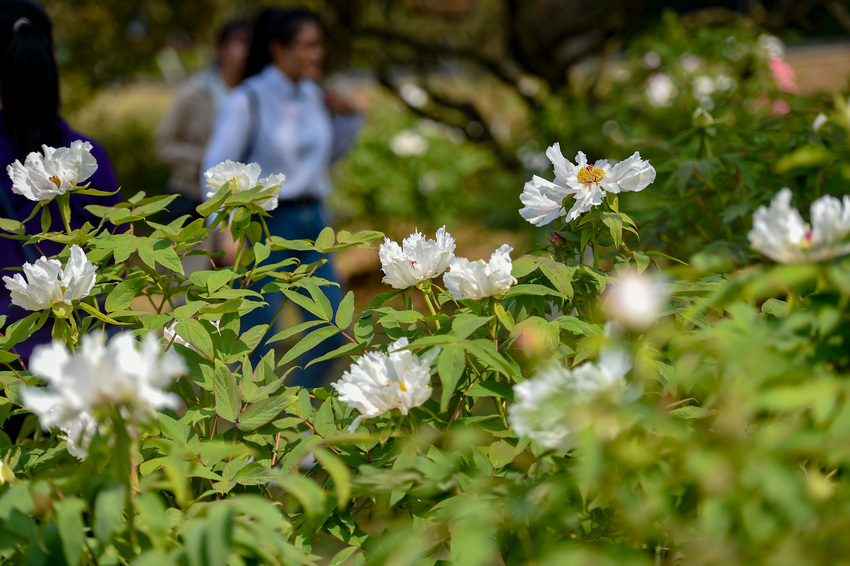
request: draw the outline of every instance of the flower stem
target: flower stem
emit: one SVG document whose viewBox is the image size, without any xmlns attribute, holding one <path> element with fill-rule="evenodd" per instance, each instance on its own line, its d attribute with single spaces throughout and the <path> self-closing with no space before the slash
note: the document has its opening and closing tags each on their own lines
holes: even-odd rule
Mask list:
<svg viewBox="0 0 850 566">
<path fill-rule="evenodd" d="M 599 270 L 599 255 L 597 235 L 593 234 L 591 241 L 592 242 L 593 258 L 593 265 L 594 269 Z"/>
<path fill-rule="evenodd" d="M 434 306 L 431 301 L 431 297 L 432 293 L 430 289 L 426 290 L 421 290 L 427 307 L 431 315 L 436 317 L 437 313 Z M 441 326 L 439 321 L 435 321 L 438 331 L 441 327 Z"/>
</svg>

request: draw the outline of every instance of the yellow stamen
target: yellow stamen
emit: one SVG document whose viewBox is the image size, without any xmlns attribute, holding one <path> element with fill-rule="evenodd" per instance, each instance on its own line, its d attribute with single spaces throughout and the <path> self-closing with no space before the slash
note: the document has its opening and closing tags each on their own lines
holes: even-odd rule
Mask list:
<svg viewBox="0 0 850 566">
<path fill-rule="evenodd" d="M 577 174 L 577 179 L 579 183 L 586 184 L 598 183 L 605 178 L 605 171 L 600 168 L 589 165 L 588 166 L 581 168 Z"/>
<path fill-rule="evenodd" d="M 58 176 L 52 176 L 48 179 L 58 188 L 61 188 L 61 181 Z"/>
<path fill-rule="evenodd" d="M 399 387 L 401 390 L 402 391 L 407 392 L 407 390 L 403 382 L 399 381 L 400 382 L 397 382 Z"/>
<path fill-rule="evenodd" d="M 65 293 L 68 288 L 67 286 L 63 285 L 60 284 L 60 289 L 63 294 Z"/>
</svg>

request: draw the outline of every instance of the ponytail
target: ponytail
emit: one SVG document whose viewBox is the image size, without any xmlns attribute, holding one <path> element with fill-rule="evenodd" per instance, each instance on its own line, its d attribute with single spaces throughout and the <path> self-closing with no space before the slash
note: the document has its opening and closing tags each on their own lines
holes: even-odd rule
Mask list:
<svg viewBox="0 0 850 566">
<path fill-rule="evenodd" d="M 255 23 L 248 57 L 246 62 L 243 80 L 259 73 L 271 60 L 269 48 L 271 42 L 277 41 L 286 46 L 292 45 L 302 26 L 307 23 L 311 23 L 323 28 L 322 23 L 317 15 L 307 10 L 299 9 L 266 8 L 259 15 Z"/>
<path fill-rule="evenodd" d="M 42 144 L 57 145 L 62 142 L 58 119 L 59 105 L 59 93 L 58 74 L 53 53 L 50 20 L 41 7 L 26 0 L 0 0 L 0 84 L 0 101 L 2 101 L 5 132 L 14 142 L 17 155 L 22 159 L 30 152 L 39 150 Z"/>
</svg>

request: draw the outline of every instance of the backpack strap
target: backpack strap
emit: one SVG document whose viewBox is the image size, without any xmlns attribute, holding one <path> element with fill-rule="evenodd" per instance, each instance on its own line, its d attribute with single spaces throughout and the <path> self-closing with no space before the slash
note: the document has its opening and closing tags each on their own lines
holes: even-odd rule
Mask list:
<svg viewBox="0 0 850 566">
<path fill-rule="evenodd" d="M 247 163 L 248 159 L 255 149 L 258 134 L 259 124 L 259 102 L 256 91 L 249 86 L 246 86 L 246 93 L 248 97 L 250 119 L 249 117 L 248 141 L 244 148 L 239 161 L 243 163 Z"/>
</svg>

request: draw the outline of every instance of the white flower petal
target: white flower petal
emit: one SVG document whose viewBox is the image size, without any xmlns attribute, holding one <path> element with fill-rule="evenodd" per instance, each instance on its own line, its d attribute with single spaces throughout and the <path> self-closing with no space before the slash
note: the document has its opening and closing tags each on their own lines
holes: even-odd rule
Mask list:
<svg viewBox="0 0 850 566">
<path fill-rule="evenodd" d="M 404 289 L 440 275 L 447 269 L 455 248 L 455 241 L 443 226 L 437 231 L 436 240 L 426 239 L 418 230 L 403 240 L 402 247 L 387 237 L 379 249 L 379 256 L 384 274 L 383 282 L 397 289 Z"/>
<path fill-rule="evenodd" d="M 481 259 L 471 263 L 467 258 L 456 257 L 451 261 L 450 271 L 445 274 L 444 281 L 447 289 L 455 300 L 471 299 L 476 300 L 486 297 L 504 295 L 517 280 L 511 275 L 512 263 L 510 256 L 511 247 L 505 244 L 495 251 L 491 256 L 490 262 L 486 263 Z"/>
</svg>

